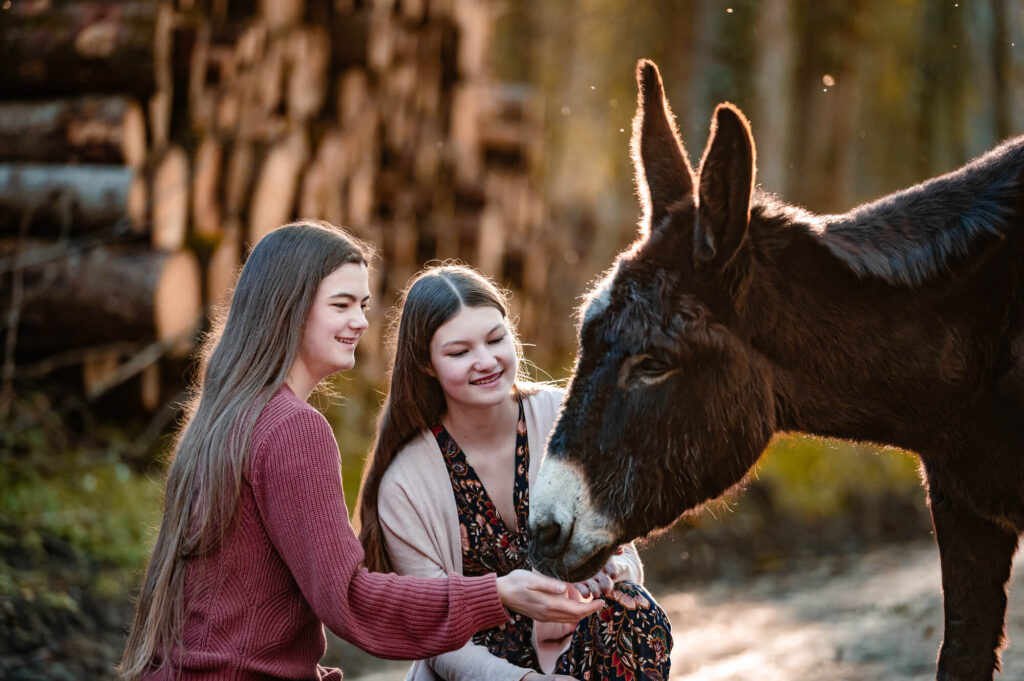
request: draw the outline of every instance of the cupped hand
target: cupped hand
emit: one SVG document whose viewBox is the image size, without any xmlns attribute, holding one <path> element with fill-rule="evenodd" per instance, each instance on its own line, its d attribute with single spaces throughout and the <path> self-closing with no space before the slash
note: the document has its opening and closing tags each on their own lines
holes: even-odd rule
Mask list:
<svg viewBox="0 0 1024 681">
<path fill-rule="evenodd" d="M 583 597 L 602 595 L 610 595 L 614 589 L 615 583 L 621 580 L 628 569 L 624 560 L 620 557 L 623 551 L 621 545 L 597 574 L 590 578 L 574 584 Z"/>
<path fill-rule="evenodd" d="M 575 623 L 606 606 L 605 602 L 599 598 L 586 602 L 566 598 L 567 585 L 561 581 L 525 570 L 516 570 L 497 579 L 497 587 L 502 604 L 508 608 L 533 619 L 549 622 Z"/>
</svg>

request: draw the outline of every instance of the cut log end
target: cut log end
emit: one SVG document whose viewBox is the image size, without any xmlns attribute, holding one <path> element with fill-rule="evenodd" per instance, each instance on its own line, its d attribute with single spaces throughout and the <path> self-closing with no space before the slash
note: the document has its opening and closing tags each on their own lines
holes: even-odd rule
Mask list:
<svg viewBox="0 0 1024 681">
<path fill-rule="evenodd" d="M 308 157 L 308 144 L 303 135 L 294 134 L 270 150 L 262 168 L 253 193 L 254 199 L 249 214 L 249 241 L 253 246 L 268 233 L 279 226 L 288 222 L 292 215 L 302 166 Z"/>
<path fill-rule="evenodd" d="M 142 107 L 135 100 L 126 104 L 123 122 L 122 152 L 126 164 L 137 169 L 141 168 L 146 159 L 146 122 Z"/>
<path fill-rule="evenodd" d="M 152 245 L 159 250 L 176 251 L 182 247 L 185 240 L 188 221 L 189 162 L 186 154 L 180 147 L 172 146 L 166 152 L 154 171 L 152 194 Z"/>
<path fill-rule="evenodd" d="M 229 222 L 225 227 L 221 235 L 221 240 L 210 259 L 207 271 L 207 303 L 214 308 L 219 308 L 228 303 L 237 275 L 241 258 L 241 226 L 236 222 Z"/>
<path fill-rule="evenodd" d="M 154 293 L 154 325 L 157 339 L 166 341 L 177 340 L 170 354 L 181 356 L 188 353 L 192 344 L 191 332 L 196 329 L 202 314 L 202 298 L 200 269 L 196 257 L 188 252 L 182 251 L 168 255 L 159 276 Z"/>
</svg>

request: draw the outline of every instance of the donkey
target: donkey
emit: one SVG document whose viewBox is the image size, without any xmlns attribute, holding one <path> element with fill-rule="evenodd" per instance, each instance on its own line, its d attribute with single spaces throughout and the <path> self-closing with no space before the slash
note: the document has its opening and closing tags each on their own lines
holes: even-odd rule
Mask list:
<svg viewBox="0 0 1024 681">
<path fill-rule="evenodd" d="M 583 304 L 574 375 L 531 495 L 531 557 L 539 570 L 573 581 L 595 573 L 618 544 L 662 527 L 741 482 L 776 432 L 792 431 L 896 445 L 919 453 L 941 559 L 945 628 L 937 668 L 938 680 L 991 680 L 1003 637 L 1007 583 L 1024 516 L 1024 266 L 1022 255 L 1024 137 L 1011 140 L 959 170 L 838 215 L 817 216 L 755 190 L 755 151 L 749 124 L 737 107 L 722 103 L 714 113 L 709 140 L 696 174 L 690 167 L 654 63 L 642 60 L 637 67 L 639 94 L 631 147 L 643 213 L 638 240 L 622 254 Z"/>
</svg>

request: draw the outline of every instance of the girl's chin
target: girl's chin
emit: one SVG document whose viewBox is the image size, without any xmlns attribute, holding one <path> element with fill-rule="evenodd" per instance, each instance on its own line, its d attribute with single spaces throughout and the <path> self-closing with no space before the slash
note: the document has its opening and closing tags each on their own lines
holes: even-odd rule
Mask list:
<svg viewBox="0 0 1024 681">
<path fill-rule="evenodd" d="M 334 365 L 334 373 L 346 371 L 354 368 L 356 363 L 354 353 L 340 359 Z"/>
</svg>

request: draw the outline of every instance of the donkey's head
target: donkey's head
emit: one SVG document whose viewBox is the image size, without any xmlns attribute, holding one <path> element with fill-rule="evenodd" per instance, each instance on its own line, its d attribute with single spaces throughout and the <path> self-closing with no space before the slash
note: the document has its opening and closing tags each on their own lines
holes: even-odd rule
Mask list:
<svg viewBox="0 0 1024 681">
<path fill-rule="evenodd" d="M 716 108 L 709 139 L 696 179 L 675 128 L 655 64 L 644 60 L 638 64 L 639 102 L 633 125 L 632 148 L 638 191 L 644 209 L 640 239 L 616 261 L 606 278 L 591 292 L 582 311 L 577 362 L 568 395 L 531 494 L 531 555 L 537 568 L 565 579 L 580 579 L 596 572 L 618 544 L 670 524 L 684 512 L 717 496 L 741 480 L 763 450 L 773 431 L 774 413 L 768 367 L 750 347 L 743 329 L 743 310 L 750 288 L 751 249 L 748 234 L 755 154 L 748 123 L 740 111 L 727 103 Z"/>
</svg>

